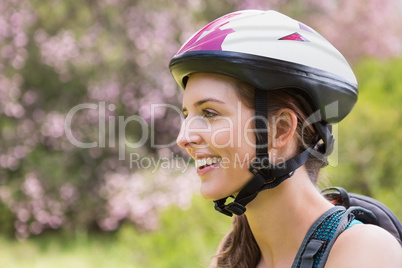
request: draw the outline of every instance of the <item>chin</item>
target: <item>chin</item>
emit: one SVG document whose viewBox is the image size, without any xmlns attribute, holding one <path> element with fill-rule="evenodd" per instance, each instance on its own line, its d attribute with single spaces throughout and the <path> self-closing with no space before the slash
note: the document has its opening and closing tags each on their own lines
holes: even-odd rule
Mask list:
<svg viewBox="0 0 402 268">
<path fill-rule="evenodd" d="M 228 197 L 228 196 L 232 195 L 232 192 L 229 192 L 226 186 L 226 189 L 221 187 L 209 187 L 209 185 L 205 185 L 201 184 L 201 186 L 200 193 L 203 198 L 210 201 L 213 201 Z"/>
</svg>

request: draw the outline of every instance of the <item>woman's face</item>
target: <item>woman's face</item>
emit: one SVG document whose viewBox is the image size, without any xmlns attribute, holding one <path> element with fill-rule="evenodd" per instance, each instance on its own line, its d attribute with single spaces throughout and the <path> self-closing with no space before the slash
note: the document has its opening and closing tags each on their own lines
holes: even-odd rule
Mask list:
<svg viewBox="0 0 402 268">
<path fill-rule="evenodd" d="M 198 73 L 190 76 L 183 96 L 183 112 L 185 117 L 177 142 L 179 146 L 187 150 L 188 154 L 195 160 L 197 172 L 201 180 L 201 193 L 204 198 L 211 200 L 217 200 L 238 193 L 253 176 L 248 169 L 255 155 L 255 135 L 253 131 L 253 123 L 254 110 L 243 105 L 233 87 L 233 79 L 219 75 Z"/>
</svg>

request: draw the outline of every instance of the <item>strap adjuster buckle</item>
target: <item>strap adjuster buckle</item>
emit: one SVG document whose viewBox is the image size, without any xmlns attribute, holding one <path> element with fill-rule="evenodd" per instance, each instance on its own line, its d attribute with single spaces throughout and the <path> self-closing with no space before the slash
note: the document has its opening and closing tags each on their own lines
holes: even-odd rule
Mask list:
<svg viewBox="0 0 402 268">
<path fill-rule="evenodd" d="M 215 210 L 221 213 L 230 217 L 234 216 L 233 215 L 233 213 L 227 210 L 226 207 L 225 203 L 227 198 L 225 198 L 218 200 L 214 201 L 214 206 Z"/>
<path fill-rule="evenodd" d="M 261 170 L 269 170 L 270 166 L 271 168 L 271 164 L 269 161 L 268 157 L 264 157 L 262 158 L 256 158 L 256 160 L 251 163 L 249 167 L 249 170 L 252 174 L 257 175 L 258 172 L 259 174 Z"/>
<path fill-rule="evenodd" d="M 246 211 L 246 207 L 236 202 L 233 202 L 225 206 L 225 209 L 230 212 L 237 215 L 241 215 Z"/>
</svg>

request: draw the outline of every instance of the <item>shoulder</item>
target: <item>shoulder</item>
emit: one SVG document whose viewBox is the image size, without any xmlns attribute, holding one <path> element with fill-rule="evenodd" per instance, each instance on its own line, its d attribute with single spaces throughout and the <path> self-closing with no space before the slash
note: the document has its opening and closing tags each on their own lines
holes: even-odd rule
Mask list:
<svg viewBox="0 0 402 268">
<path fill-rule="evenodd" d="M 381 267 L 402 267 L 402 248 L 395 238 L 385 230 L 377 226 L 373 225 L 358 224 L 345 231 L 339 236 L 334 245 L 328 258 L 326 267 L 330 268 L 335 267 L 364 267 L 368 268 Z"/>
</svg>

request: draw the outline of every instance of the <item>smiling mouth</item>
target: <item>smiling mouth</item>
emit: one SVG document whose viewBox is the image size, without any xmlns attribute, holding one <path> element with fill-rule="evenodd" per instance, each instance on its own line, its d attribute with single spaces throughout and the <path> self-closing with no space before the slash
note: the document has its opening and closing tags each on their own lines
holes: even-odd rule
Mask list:
<svg viewBox="0 0 402 268">
<path fill-rule="evenodd" d="M 195 162 L 195 164 L 196 168 L 201 169 L 202 169 L 208 166 L 219 163 L 222 159 L 221 157 L 206 157 L 208 158 L 198 159 Z"/>
</svg>

